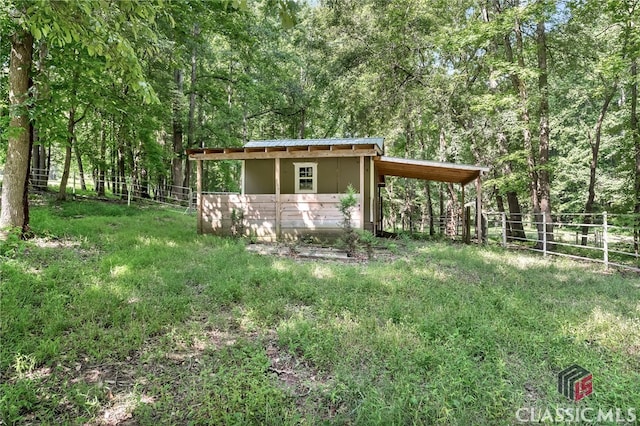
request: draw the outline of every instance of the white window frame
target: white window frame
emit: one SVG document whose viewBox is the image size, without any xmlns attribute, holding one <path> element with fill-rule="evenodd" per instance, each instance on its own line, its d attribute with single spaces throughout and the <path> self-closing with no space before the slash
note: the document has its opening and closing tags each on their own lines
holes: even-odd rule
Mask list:
<svg viewBox="0 0 640 426">
<path fill-rule="evenodd" d="M 297 194 L 302 194 L 306 193 L 311 194 L 317 194 L 317 163 L 313 162 L 305 162 L 303 163 L 294 163 L 294 180 L 295 178 L 294 187 L 294 192 Z M 312 170 L 312 189 L 300 189 L 300 168 L 306 168 L 311 166 Z"/>
</svg>

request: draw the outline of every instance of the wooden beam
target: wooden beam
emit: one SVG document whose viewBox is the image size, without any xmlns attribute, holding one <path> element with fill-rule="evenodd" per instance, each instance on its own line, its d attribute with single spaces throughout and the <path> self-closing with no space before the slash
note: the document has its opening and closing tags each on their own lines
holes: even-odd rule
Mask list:
<svg viewBox="0 0 640 426">
<path fill-rule="evenodd" d="M 253 152 L 235 151 L 227 150 L 227 152 L 199 153 L 190 154 L 188 159 L 195 160 L 237 160 L 260 159 L 289 158 L 309 158 L 332 157 L 348 157 L 371 156 L 377 156 L 376 149 L 336 149 L 332 150 L 317 150 L 311 151 L 307 150 L 297 151 L 271 151 Z"/>
<path fill-rule="evenodd" d="M 275 183 L 276 213 L 275 211 L 276 217 L 275 225 L 276 235 L 276 239 L 280 239 L 281 219 L 281 198 L 280 167 L 280 158 L 275 158 Z"/>
<path fill-rule="evenodd" d="M 202 194 L 203 172 L 203 164 L 202 160 L 198 160 L 197 163 L 197 233 L 202 235 L 203 231 L 203 203 Z"/>
<path fill-rule="evenodd" d="M 461 211 L 462 231 L 463 242 L 468 244 L 468 240 L 469 236 L 466 233 L 467 227 L 466 220 L 470 220 L 469 219 L 466 215 L 465 200 L 465 186 L 461 184 Z"/>
<path fill-rule="evenodd" d="M 242 160 L 241 169 L 241 194 L 244 195 L 245 193 L 245 187 L 246 183 L 245 178 L 246 169 L 245 160 Z"/>
<path fill-rule="evenodd" d="M 372 224 L 373 230 L 375 235 L 375 220 L 374 216 L 375 204 L 374 202 L 375 198 L 374 190 L 375 186 L 374 163 L 373 159 L 369 157 L 370 179 L 370 185 L 368 194 L 370 198 L 369 202 L 370 206 L 370 212 L 369 219 Z"/>
<path fill-rule="evenodd" d="M 482 245 L 483 240 L 482 229 L 482 205 L 481 182 L 481 175 L 480 173 L 476 179 L 476 189 L 477 199 L 476 203 L 477 217 L 477 223 L 478 245 Z"/>
<path fill-rule="evenodd" d="M 360 172 L 359 185 L 360 199 L 360 229 L 364 229 L 365 213 L 365 167 L 364 156 L 360 156 Z"/>
</svg>

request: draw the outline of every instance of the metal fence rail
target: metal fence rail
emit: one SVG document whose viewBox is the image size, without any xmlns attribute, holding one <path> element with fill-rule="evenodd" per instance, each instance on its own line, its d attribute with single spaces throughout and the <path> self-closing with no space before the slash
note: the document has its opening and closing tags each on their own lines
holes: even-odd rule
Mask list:
<svg viewBox="0 0 640 426">
<path fill-rule="evenodd" d="M 590 214 L 578 213 L 564 213 L 552 216 L 553 220 L 549 223 L 543 214 L 537 221 L 533 214 L 522 215 L 522 220 L 513 220 L 504 213 L 498 212 L 484 213 L 487 220 L 487 241 L 500 244 L 504 247 L 520 248 L 541 253 L 545 256 L 558 256 L 587 261 L 603 263 L 606 270 L 612 266 L 640 272 L 640 256 L 638 252 L 638 234 L 640 230 L 640 215 L 626 214 L 608 214 L 607 212 Z M 509 230 L 521 223 L 525 237 L 513 235 Z M 589 217 L 589 223 L 585 222 L 585 217 Z M 541 231 L 547 228 L 547 232 Z"/>
<path fill-rule="evenodd" d="M 518 248 L 540 253 L 544 256 L 558 256 L 603 264 L 605 268 L 614 267 L 640 272 L 640 214 L 612 214 L 607 212 L 590 214 L 580 213 L 564 213 L 552 215 L 552 221 L 548 223 L 543 214 L 538 221 L 533 214 L 520 214 L 521 220 L 514 220 L 512 215 L 500 212 L 482 213 L 486 221 L 486 239 L 488 243 L 499 244 L 506 248 Z M 126 186 L 126 193 L 120 194 L 107 191 L 112 196 L 127 199 L 129 203 L 134 200 L 183 209 L 187 212 L 195 209 L 197 201 L 195 191 L 191 188 L 144 184 L 145 195 L 140 194 L 140 186 L 136 186 L 130 178 L 124 182 L 116 182 L 116 187 Z M 76 194 L 80 189 L 79 179 L 74 173 L 69 177 L 67 191 Z M 444 233 L 449 221 L 437 216 L 433 223 L 436 233 Z M 42 177 L 48 186 L 60 185 L 60 176 L 50 175 Z M 97 184 L 92 175 L 87 175 L 84 180 L 88 191 L 95 191 Z M 524 236 L 515 235 L 510 230 L 521 223 Z M 455 231 L 457 235 L 461 235 L 461 222 L 456 220 Z M 102 183 L 106 189 L 114 184 L 110 181 Z M 538 226 L 542 229 L 548 228 L 548 232 L 538 232 Z M 40 177 L 31 175 L 32 182 Z M 171 190 L 179 194 L 170 194 Z"/>
<path fill-rule="evenodd" d="M 161 185 L 149 183 L 142 185 L 134 183 L 132 179 L 128 177 L 123 181 L 116 180 L 115 184 L 116 188 L 115 193 L 113 186 L 114 182 L 111 180 L 100 181 L 94 178 L 92 174 L 87 174 L 84 178 L 86 190 L 92 192 L 96 191 L 99 183 L 102 183 L 105 192 L 108 196 L 123 200 L 127 199 L 128 204 L 132 201 L 144 202 L 171 207 L 180 208 L 185 208 L 187 211 L 194 210 L 196 205 L 196 198 L 195 191 L 191 188 L 179 186 L 168 185 Z M 48 175 L 38 175 L 32 172 L 30 175 L 30 184 L 32 189 L 39 183 L 46 183 L 47 188 L 59 186 L 61 182 L 61 178 L 60 174 L 51 173 Z M 67 194 L 74 195 L 82 193 L 82 188 L 79 176 L 73 171 L 68 178 L 66 190 Z M 117 190 L 124 187 L 125 191 L 121 193 Z"/>
</svg>

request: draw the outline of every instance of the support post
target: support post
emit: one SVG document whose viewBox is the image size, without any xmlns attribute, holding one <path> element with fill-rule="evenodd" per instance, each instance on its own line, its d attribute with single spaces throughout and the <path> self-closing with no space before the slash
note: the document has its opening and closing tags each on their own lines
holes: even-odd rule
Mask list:
<svg viewBox="0 0 640 426">
<path fill-rule="evenodd" d="M 245 195 L 245 174 L 246 168 L 245 170 L 246 164 L 245 166 L 246 160 L 242 160 L 241 163 L 241 195 Z"/>
<path fill-rule="evenodd" d="M 203 200 L 202 195 L 203 173 L 203 160 L 196 160 L 197 178 L 196 188 L 197 194 L 197 233 L 202 235 L 203 231 Z"/>
<path fill-rule="evenodd" d="M 603 233 L 602 237 L 603 241 L 603 251 L 605 270 L 608 270 L 609 266 L 608 251 L 608 230 L 607 211 L 603 212 Z"/>
<path fill-rule="evenodd" d="M 464 206 L 464 235 L 465 241 L 464 239 L 465 244 L 470 244 L 471 238 L 471 219 L 470 221 L 471 213 L 471 208 L 470 206 L 466 206 L 465 208 Z"/>
<path fill-rule="evenodd" d="M 476 179 L 476 222 L 478 241 L 478 245 L 482 245 L 483 240 L 482 223 L 482 204 L 481 181 L 481 175 L 480 173 Z"/>
<path fill-rule="evenodd" d="M 275 211 L 276 217 L 275 229 L 276 235 L 276 240 L 280 240 L 281 226 L 281 198 L 280 194 L 281 190 L 280 185 L 280 158 L 275 158 L 275 197 L 276 207 Z"/>
<path fill-rule="evenodd" d="M 379 231 L 381 235 L 382 236 L 384 229 L 384 216 L 382 194 L 382 190 L 380 186 L 379 187 L 378 185 L 377 190 L 378 214 L 379 212 L 378 221 Z"/>
<path fill-rule="evenodd" d="M 462 233 L 462 238 L 464 243 L 468 243 L 470 241 L 470 237 L 467 233 L 467 221 L 469 218 L 466 213 L 465 200 L 465 188 L 464 184 L 461 184 L 461 211 Z"/>
<path fill-rule="evenodd" d="M 372 225 L 372 231 L 375 236 L 375 231 L 376 226 L 375 221 L 375 186 L 374 164 L 373 157 L 369 157 L 370 178 L 370 182 L 368 194 L 369 198 L 370 198 L 369 203 L 370 212 L 369 219 Z"/>
<path fill-rule="evenodd" d="M 365 157 L 361 155 L 360 158 L 360 176 L 359 180 L 360 204 L 360 224 L 359 228 L 364 230 L 365 212 Z"/>
</svg>

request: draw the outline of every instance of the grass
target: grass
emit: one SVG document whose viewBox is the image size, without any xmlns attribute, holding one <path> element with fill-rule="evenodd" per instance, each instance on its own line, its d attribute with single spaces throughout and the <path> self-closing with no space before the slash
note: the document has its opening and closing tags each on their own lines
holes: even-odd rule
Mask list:
<svg viewBox="0 0 640 426">
<path fill-rule="evenodd" d="M 84 200 L 52 205 L 45 201 L 31 211 L 36 239 L 23 243 L 8 241 L 0 252 L 0 423 L 8 424 L 262 424 L 517 424 L 516 411 L 522 408 L 580 407 L 598 409 L 640 409 L 640 276 L 632 274 L 602 273 L 598 267 L 521 253 L 441 242 L 398 241 L 388 245 L 396 259 L 362 264 L 272 258 L 247 252 L 242 242 L 195 234 L 195 218 L 180 212 Z M 574 405 L 556 391 L 556 373 L 575 362 L 594 373 L 594 393 Z"/>
</svg>

